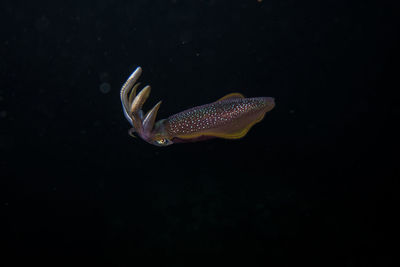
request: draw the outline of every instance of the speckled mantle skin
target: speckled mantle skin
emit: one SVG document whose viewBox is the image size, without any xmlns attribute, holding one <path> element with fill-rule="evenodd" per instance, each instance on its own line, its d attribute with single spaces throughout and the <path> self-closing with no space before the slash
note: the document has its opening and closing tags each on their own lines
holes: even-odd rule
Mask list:
<svg viewBox="0 0 400 267">
<path fill-rule="evenodd" d="M 264 114 L 273 108 L 274 104 L 273 99 L 268 97 L 246 98 L 234 97 L 195 107 L 181 112 L 171 116 L 165 120 L 164 125 L 166 133 L 172 137 L 176 137 L 180 139 L 190 139 L 202 136 L 209 136 L 234 139 L 242 137 L 245 133 L 242 133 L 245 128 L 248 131 L 250 127 L 263 118 Z"/>
</svg>

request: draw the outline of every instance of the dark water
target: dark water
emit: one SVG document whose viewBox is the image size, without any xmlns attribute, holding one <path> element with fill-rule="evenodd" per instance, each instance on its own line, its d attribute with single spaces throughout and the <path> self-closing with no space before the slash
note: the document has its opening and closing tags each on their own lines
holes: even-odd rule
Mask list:
<svg viewBox="0 0 400 267">
<path fill-rule="evenodd" d="M 394 126 L 398 123 L 398 102 L 390 93 L 398 87 L 397 38 L 396 9 L 393 4 L 375 1 L 244 1 L 163 1 L 104 1 L 93 3 L 88 1 L 64 3 L 52 1 L 1 2 L 2 39 L 0 45 L 1 61 L 0 118 L 1 186 L 0 205 L 2 254 L 3 266 L 18 266 L 24 263 L 57 266 L 137 266 L 144 259 L 149 267 L 156 261 L 161 266 L 228 266 L 237 261 L 244 266 L 289 266 L 317 263 L 321 266 L 392 266 L 395 249 L 388 244 L 393 233 L 393 214 L 399 213 L 392 203 L 399 198 L 394 186 L 399 175 Z M 143 67 L 142 83 L 152 85 L 153 90 L 144 110 L 163 99 L 158 119 L 194 106 L 211 102 L 230 92 L 241 92 L 247 96 L 275 96 L 276 107 L 241 140 L 233 141 L 216 139 L 192 144 L 180 144 L 159 148 L 130 137 L 127 132 L 130 126 L 123 116 L 119 96 L 120 86 L 137 66 Z"/>
</svg>

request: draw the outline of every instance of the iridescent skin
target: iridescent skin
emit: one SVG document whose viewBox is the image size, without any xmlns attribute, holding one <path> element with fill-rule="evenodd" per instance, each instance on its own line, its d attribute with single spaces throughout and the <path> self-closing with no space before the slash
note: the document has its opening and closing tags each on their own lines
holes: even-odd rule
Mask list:
<svg viewBox="0 0 400 267">
<path fill-rule="evenodd" d="M 141 73 L 141 69 L 139 66 L 131 75 L 121 89 L 121 98 L 124 114 L 133 127 L 130 131 L 131 136 L 135 132 L 144 140 L 154 145 L 161 146 L 166 146 L 174 143 L 185 142 L 194 142 L 214 138 L 239 139 L 246 135 L 252 126 L 263 119 L 265 113 L 274 108 L 275 104 L 274 99 L 270 97 L 245 98 L 239 93 L 232 93 L 212 103 L 192 108 L 181 112 L 159 121 L 155 123 L 155 118 L 161 103 L 161 101 L 154 106 L 146 115 L 143 115 L 142 107 L 150 93 L 150 86 L 146 86 L 137 96 L 136 91 L 138 84 L 135 84 Z"/>
</svg>

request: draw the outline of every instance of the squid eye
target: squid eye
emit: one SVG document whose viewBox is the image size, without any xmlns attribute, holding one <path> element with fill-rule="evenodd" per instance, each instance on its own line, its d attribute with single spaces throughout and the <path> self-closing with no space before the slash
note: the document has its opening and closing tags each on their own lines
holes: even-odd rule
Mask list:
<svg viewBox="0 0 400 267">
<path fill-rule="evenodd" d="M 157 145 L 163 146 L 171 144 L 169 143 L 171 142 L 167 139 L 163 138 L 164 139 L 160 139 L 155 141 Z"/>
</svg>

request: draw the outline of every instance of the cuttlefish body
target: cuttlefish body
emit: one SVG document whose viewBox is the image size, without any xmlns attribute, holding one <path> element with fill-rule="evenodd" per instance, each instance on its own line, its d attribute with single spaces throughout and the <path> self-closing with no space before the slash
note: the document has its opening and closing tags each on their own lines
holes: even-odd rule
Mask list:
<svg viewBox="0 0 400 267">
<path fill-rule="evenodd" d="M 175 143 L 200 141 L 212 138 L 238 139 L 246 135 L 252 126 L 264 118 L 265 113 L 273 109 L 275 105 L 274 98 L 268 97 L 245 98 L 241 93 L 231 93 L 212 103 L 191 108 L 156 122 L 155 121 L 158 110 L 161 104 L 160 100 L 151 110 L 144 114 L 142 108 L 150 93 L 150 86 L 145 86 L 136 96 L 136 91 L 140 83 L 136 83 L 142 71 L 139 66 L 131 75 L 122 87 L 120 93 L 123 110 L 126 118 L 132 126 L 130 132 L 131 136 L 135 133 L 150 144 L 161 146 L 166 146 Z"/>
</svg>

